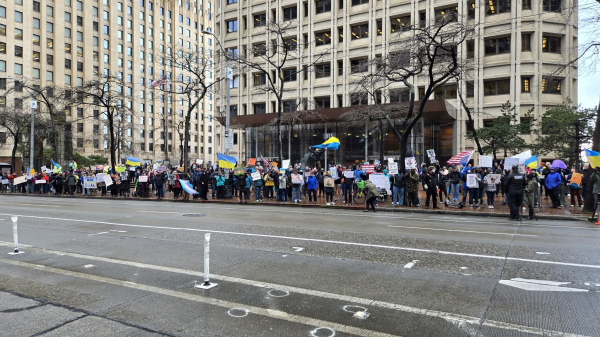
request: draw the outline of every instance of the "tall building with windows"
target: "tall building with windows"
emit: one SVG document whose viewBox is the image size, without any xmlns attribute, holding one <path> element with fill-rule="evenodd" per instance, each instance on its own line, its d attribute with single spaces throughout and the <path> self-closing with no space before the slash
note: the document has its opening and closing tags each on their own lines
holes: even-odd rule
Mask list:
<svg viewBox="0 0 600 337">
<path fill-rule="evenodd" d="M 78 87 L 96 75 L 111 74 L 123 79 L 127 85 L 123 89 L 131 100 L 121 103 L 130 105 L 132 113 L 125 116 L 123 126 L 117 132 L 122 142 L 117 153 L 122 162 L 126 155 L 138 157 L 143 161 L 180 160 L 183 147 L 183 116 L 188 110 L 177 94 L 167 94 L 159 87 L 151 88 L 151 82 L 166 76 L 166 84 L 161 88 L 170 87 L 171 78 L 190 78 L 186 74 L 163 61 L 164 53 L 184 49 L 195 51 L 207 57 L 211 54 L 208 40 L 202 32 L 212 28 L 211 3 L 204 0 L 55 0 L 10 0 L 0 3 L 0 86 L 1 105 L 7 105 L 15 80 L 23 79 L 41 87 L 52 85 Z M 69 125 L 71 144 L 63 144 L 62 160 L 70 160 L 70 151 L 85 155 L 98 155 L 109 158 L 108 131 L 100 108 L 73 106 L 65 109 L 65 118 Z M 213 143 L 212 96 L 208 94 L 198 105 L 191 117 L 190 160 L 201 159 L 214 163 L 216 149 Z M 0 148 L 3 156 L 9 156 L 12 146 L 8 144 Z M 172 91 L 179 90 L 174 85 Z"/>
<path fill-rule="evenodd" d="M 577 49 L 577 4 L 572 0 L 359 0 L 279 0 L 266 2 L 249 0 L 222 0 L 215 5 L 215 31 L 225 50 L 251 54 L 257 46 L 271 44 L 271 37 L 265 34 L 265 24 L 270 21 L 281 22 L 292 20 L 296 21 L 295 34 L 301 57 L 289 66 L 296 69 L 312 62 L 314 55 L 327 51 L 326 57 L 311 72 L 293 78 L 285 76 L 286 98 L 291 109 L 318 109 L 323 119 L 283 128 L 283 157 L 298 161 L 308 158 L 309 146 L 322 143 L 329 136 L 336 135 L 341 141 L 340 150 L 329 154 L 331 162 L 347 163 L 378 159 L 383 148 L 383 157 L 399 156 L 399 145 L 389 127 L 384 124 L 381 138 L 377 128 L 352 125 L 343 120 L 344 113 L 358 105 L 373 104 L 372 99 L 352 99 L 353 82 L 361 63 L 391 50 L 391 44 L 406 26 L 424 26 L 439 16 L 450 17 L 476 27 L 475 37 L 460 46 L 459 56 L 473 60 L 474 68 L 460 81 L 451 82 L 437 89 L 426 105 L 425 116 L 413 131 L 410 146 L 420 161 L 425 161 L 424 154 L 427 149 L 434 149 L 440 162 L 459 152 L 476 148 L 474 143 L 464 138 L 469 128 L 480 128 L 499 115 L 502 104 L 509 101 L 514 105 L 523 125 L 523 137 L 530 142 L 531 137 L 525 112 L 533 108 L 533 116 L 539 120 L 546 109 L 568 98 L 577 103 L 577 74 L 575 66 L 556 71 L 558 67 L 573 59 Z M 275 95 L 255 90 L 264 83 L 249 71 L 235 74 L 231 90 L 232 125 L 236 130 L 236 143 L 233 153 L 243 160 L 262 154 L 270 159 L 278 156 L 276 135 L 273 125 L 275 106 Z M 408 101 L 408 92 L 404 86 L 395 84 L 386 89 L 385 100 L 390 103 Z M 467 124 L 467 116 L 457 96 L 458 88 L 466 97 L 466 104 L 475 112 L 474 125 Z M 412 84 L 417 88 L 416 99 L 423 95 L 427 77 L 413 78 Z M 221 90 L 215 102 L 216 112 L 224 109 L 225 88 Z M 217 140 L 222 136 L 222 126 L 217 126 Z M 395 121 L 397 128 L 402 129 L 401 123 Z"/>
</svg>

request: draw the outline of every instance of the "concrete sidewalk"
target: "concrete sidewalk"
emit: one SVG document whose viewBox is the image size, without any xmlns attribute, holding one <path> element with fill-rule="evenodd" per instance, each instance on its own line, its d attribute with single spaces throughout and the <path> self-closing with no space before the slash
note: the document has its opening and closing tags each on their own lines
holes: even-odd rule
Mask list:
<svg viewBox="0 0 600 337">
<path fill-rule="evenodd" d="M 509 217 L 509 205 L 502 205 L 503 199 L 501 193 L 496 197 L 493 205 L 495 209 L 489 209 L 487 205 L 487 198 L 483 198 L 483 203 L 478 207 L 469 207 L 469 205 L 461 209 L 454 203 L 447 206 L 442 202 L 437 201 L 439 209 L 434 209 L 431 203 L 429 209 L 425 209 L 426 194 L 424 190 L 419 192 L 420 207 L 393 206 L 390 196 L 386 202 L 378 202 L 377 211 L 394 212 L 431 213 L 461 216 L 467 215 L 476 216 Z M 263 197 L 263 202 L 256 202 L 254 193 L 252 191 L 246 205 L 273 205 L 297 207 L 317 207 L 343 209 L 361 210 L 365 208 L 365 203 L 359 204 L 355 203 L 351 206 L 344 204 L 344 198 L 340 191 L 334 200 L 335 204 L 327 206 L 324 195 L 317 196 L 317 203 L 308 203 L 308 194 L 302 196 L 301 202 L 296 204 L 289 201 L 282 203 L 275 200 L 268 200 Z M 570 207 L 570 197 L 565 196 L 566 205 L 560 209 L 551 208 L 552 204 L 548 198 L 542 196 L 541 207 L 535 209 L 536 217 L 542 219 L 565 220 L 586 220 L 586 214 L 582 212 L 582 208 L 577 205 Z M 163 200 L 157 200 L 153 190 L 150 198 L 131 197 L 127 198 L 121 197 L 113 198 L 108 191 L 107 196 L 101 196 L 98 191 L 95 196 L 82 196 L 81 194 L 56 196 L 50 194 L 30 194 L 30 196 L 39 197 L 105 199 L 149 200 L 162 201 L 210 203 L 239 203 L 239 196 L 232 199 L 218 201 L 212 198 L 210 189 L 207 200 L 194 199 L 190 197 L 190 201 L 184 201 L 182 197 L 174 198 L 172 192 L 167 191 Z M 522 213 L 525 220 L 528 215 L 528 210 L 526 206 Z M 8 193 L 4 195 L 26 195 L 21 193 Z M 459 200 L 463 200 L 461 195 Z"/>
</svg>

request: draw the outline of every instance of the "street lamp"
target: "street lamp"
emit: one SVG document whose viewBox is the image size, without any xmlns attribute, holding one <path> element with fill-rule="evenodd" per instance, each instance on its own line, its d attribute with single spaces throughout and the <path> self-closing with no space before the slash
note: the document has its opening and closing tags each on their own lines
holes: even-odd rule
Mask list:
<svg viewBox="0 0 600 337">
<path fill-rule="evenodd" d="M 229 151 L 230 149 L 228 145 L 228 140 L 230 136 L 231 138 L 230 131 L 230 82 L 233 76 L 232 71 L 230 64 L 230 60 L 228 56 L 226 56 L 227 60 L 226 75 L 226 107 L 225 109 L 226 119 L 224 136 L 225 140 L 225 154 L 229 156 Z M 223 47 L 218 38 L 212 32 L 208 31 L 202 31 L 203 35 L 204 34 L 210 35 L 214 37 L 221 50 L 224 52 Z"/>
</svg>

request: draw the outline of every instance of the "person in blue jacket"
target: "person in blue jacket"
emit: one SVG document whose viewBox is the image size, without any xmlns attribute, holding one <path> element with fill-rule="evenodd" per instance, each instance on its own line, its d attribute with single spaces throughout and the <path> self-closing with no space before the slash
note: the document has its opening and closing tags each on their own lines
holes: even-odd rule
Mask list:
<svg viewBox="0 0 600 337">
<path fill-rule="evenodd" d="M 253 181 L 254 187 L 255 198 L 255 202 L 262 202 L 262 196 L 263 180 L 261 175 L 261 178 L 257 180 Z"/>
<path fill-rule="evenodd" d="M 217 194 L 217 200 L 222 200 L 223 198 L 223 193 L 224 189 L 225 179 L 222 172 L 220 170 L 216 178 Z"/>
<path fill-rule="evenodd" d="M 313 172 L 311 171 L 308 176 L 307 179 L 307 188 L 309 199 L 309 203 L 315 203 L 316 205 L 317 199 L 317 191 L 319 184 L 317 178 L 315 177 Z M 313 200 L 314 197 L 314 202 Z"/>
<path fill-rule="evenodd" d="M 245 173 L 246 177 L 245 180 L 246 184 L 245 186 L 244 195 L 245 203 L 247 203 L 249 198 L 250 190 L 250 189 L 252 185 L 252 178 L 248 172 Z"/>
<path fill-rule="evenodd" d="M 545 183 L 546 187 L 549 192 L 549 195 L 553 205 L 553 208 L 561 208 L 560 203 L 558 192 L 559 191 L 559 187 L 562 181 L 560 174 L 556 172 L 556 168 L 554 166 L 550 166 L 550 171 L 545 179 Z"/>
</svg>

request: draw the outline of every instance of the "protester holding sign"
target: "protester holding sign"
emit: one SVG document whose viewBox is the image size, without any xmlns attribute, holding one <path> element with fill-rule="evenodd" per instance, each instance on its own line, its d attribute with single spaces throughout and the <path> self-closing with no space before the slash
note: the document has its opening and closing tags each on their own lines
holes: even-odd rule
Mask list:
<svg viewBox="0 0 600 337">
<path fill-rule="evenodd" d="M 568 179 L 568 182 L 571 199 L 571 207 L 574 207 L 575 203 L 575 199 L 577 199 L 579 208 L 583 206 L 582 196 L 581 191 L 581 187 L 583 175 L 580 173 L 576 172 L 576 169 L 571 169 L 571 174 Z"/>
<path fill-rule="evenodd" d="M 418 194 L 419 176 L 415 169 L 410 169 L 409 173 L 406 174 L 407 182 L 407 189 L 409 206 L 420 207 L 420 203 L 419 201 Z"/>
</svg>

